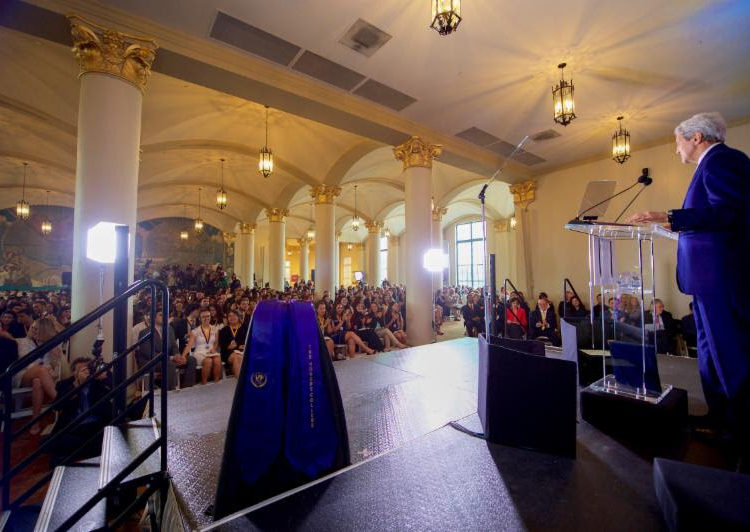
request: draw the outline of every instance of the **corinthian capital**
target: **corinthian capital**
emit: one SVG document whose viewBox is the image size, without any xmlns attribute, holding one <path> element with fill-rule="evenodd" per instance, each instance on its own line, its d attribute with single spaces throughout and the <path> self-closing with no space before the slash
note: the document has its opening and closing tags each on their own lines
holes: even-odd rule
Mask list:
<svg viewBox="0 0 750 532">
<path fill-rule="evenodd" d="M 411 167 L 419 167 L 432 168 L 432 159 L 439 157 L 442 153 L 442 145 L 438 145 L 426 143 L 420 137 L 412 136 L 407 141 L 393 149 L 395 158 L 403 162 L 404 171 Z"/>
<path fill-rule="evenodd" d="M 514 205 L 519 206 L 523 209 L 526 210 L 529 204 L 533 202 L 535 199 L 536 182 L 530 180 L 521 183 L 510 185 L 509 190 L 513 195 Z"/>
<path fill-rule="evenodd" d="M 79 63 L 81 73 L 96 72 L 112 75 L 127 81 L 144 91 L 158 47 L 155 41 L 149 38 L 129 35 L 100 26 L 77 15 L 70 15 L 71 32 L 73 40 L 73 51 Z"/>
<path fill-rule="evenodd" d="M 320 184 L 313 187 L 310 193 L 316 204 L 329 204 L 333 203 L 334 199 L 341 194 L 341 187 L 333 185 Z"/>
<path fill-rule="evenodd" d="M 251 223 L 244 222 L 240 223 L 240 233 L 243 234 L 252 234 L 256 228 L 256 223 Z"/>
<path fill-rule="evenodd" d="M 365 226 L 368 230 L 369 234 L 380 234 L 380 232 L 383 226 L 383 223 L 378 221 L 371 221 L 365 223 Z"/>
<path fill-rule="evenodd" d="M 266 211 L 267 217 L 269 222 L 284 222 L 289 213 L 289 210 L 284 208 L 267 208 Z"/>
</svg>

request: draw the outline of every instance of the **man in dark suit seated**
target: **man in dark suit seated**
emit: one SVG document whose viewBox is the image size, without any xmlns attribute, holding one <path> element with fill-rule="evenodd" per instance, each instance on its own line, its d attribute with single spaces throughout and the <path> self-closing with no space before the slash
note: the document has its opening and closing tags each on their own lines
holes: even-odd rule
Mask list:
<svg viewBox="0 0 750 532">
<path fill-rule="evenodd" d="M 697 347 L 697 334 L 695 317 L 693 311 L 693 303 L 689 302 L 690 313 L 685 316 L 681 319 L 681 328 L 683 337 L 688 347 L 693 348 Z"/>
<path fill-rule="evenodd" d="M 656 334 L 657 353 L 675 353 L 674 343 L 677 325 L 671 313 L 665 310 L 664 303 L 659 299 L 655 299 L 653 306 L 654 311 L 649 310 L 644 313 L 646 328 L 650 331 L 655 331 L 649 334 Z"/>
<path fill-rule="evenodd" d="M 484 309 L 478 304 L 478 296 L 476 293 L 472 293 L 467 296 L 467 303 L 462 309 L 462 314 L 467 335 L 471 337 L 475 337 L 480 333 L 485 333 Z"/>
<path fill-rule="evenodd" d="M 538 301 L 538 307 L 531 313 L 529 331 L 529 337 L 533 339 L 542 338 L 546 337 L 553 345 L 558 346 L 561 342 L 555 328 L 556 324 L 555 316 L 551 306 L 546 297 L 541 297 Z"/>
<path fill-rule="evenodd" d="M 645 212 L 630 216 L 629 223 L 668 223 L 673 231 L 679 231 L 677 254 L 677 282 L 682 292 L 693 296 L 698 348 L 698 365 L 711 420 L 716 421 L 738 439 L 738 448 L 745 450 L 737 468 L 749 470 L 750 428 L 750 355 L 745 340 L 750 321 L 744 309 L 744 297 L 750 287 L 748 268 L 750 257 L 750 160 L 743 152 L 724 145 L 727 124 L 719 113 L 700 113 L 684 121 L 675 128 L 676 149 L 683 163 L 695 164 L 696 168 L 681 208 L 667 212 Z"/>
<path fill-rule="evenodd" d="M 602 310 L 605 314 L 610 308 L 606 305 L 602 305 L 601 294 L 596 294 L 596 304 L 594 307 L 594 318 L 601 318 Z M 606 314 L 605 315 L 606 320 Z"/>
<path fill-rule="evenodd" d="M 178 347 L 173 328 L 169 324 L 168 328 L 169 334 L 168 342 L 169 356 L 167 363 L 168 368 L 167 385 L 168 390 L 173 390 L 176 386 L 178 369 L 185 369 L 185 376 L 180 388 L 186 388 L 192 386 L 195 382 L 197 361 L 192 355 L 182 356 Z M 162 344 L 162 333 L 163 315 L 162 311 L 157 311 L 155 315 L 155 333 L 154 346 L 157 356 L 161 354 Z M 140 345 L 137 357 L 138 365 L 143 366 L 153 358 L 150 340 Z M 139 341 L 150 331 L 150 314 L 143 315 L 147 326 L 139 333 Z M 158 375 L 161 371 L 161 366 L 157 364 L 155 371 Z"/>
</svg>

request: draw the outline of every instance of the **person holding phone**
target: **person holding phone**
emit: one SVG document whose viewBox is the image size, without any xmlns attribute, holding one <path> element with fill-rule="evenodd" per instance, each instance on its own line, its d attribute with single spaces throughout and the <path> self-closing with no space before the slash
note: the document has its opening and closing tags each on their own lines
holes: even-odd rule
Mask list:
<svg viewBox="0 0 750 532">
<path fill-rule="evenodd" d="M 222 367 L 218 345 L 218 332 L 217 327 L 211 325 L 211 315 L 209 310 L 206 308 L 201 310 L 199 316 L 200 322 L 199 326 L 190 331 L 188 341 L 183 352 L 183 357 L 186 358 L 190 353 L 191 349 L 195 348 L 193 354 L 197 362 L 197 366 L 202 366 L 201 377 L 202 384 L 207 384 L 209 375 L 213 375 L 214 382 L 218 382 L 221 378 L 221 371 Z"/>
</svg>

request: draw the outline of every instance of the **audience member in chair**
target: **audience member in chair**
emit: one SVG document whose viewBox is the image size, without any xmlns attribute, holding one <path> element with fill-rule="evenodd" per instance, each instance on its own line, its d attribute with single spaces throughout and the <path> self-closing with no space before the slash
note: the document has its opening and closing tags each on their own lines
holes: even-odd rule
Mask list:
<svg viewBox="0 0 750 532">
<path fill-rule="evenodd" d="M 391 330 L 391 331 L 399 342 L 403 345 L 407 346 L 407 336 L 405 330 L 403 316 L 400 311 L 400 305 L 397 301 L 390 304 L 384 317 L 385 321 L 385 327 Z"/>
<path fill-rule="evenodd" d="M 533 339 L 546 337 L 552 344 L 556 346 L 560 345 L 560 340 L 555 328 L 556 323 L 554 313 L 546 297 L 543 297 L 538 300 L 538 308 L 531 313 L 530 322 L 529 337 Z"/>
<path fill-rule="evenodd" d="M 484 312 L 478 302 L 478 296 L 476 293 L 472 293 L 467 296 L 467 303 L 462 309 L 462 313 L 466 330 L 468 336 L 472 337 L 476 337 L 481 333 L 485 333 L 485 327 Z"/>
<path fill-rule="evenodd" d="M 521 339 L 527 334 L 528 328 L 528 316 L 524 308 L 522 308 L 518 298 L 512 297 L 510 301 L 510 305 L 506 312 L 506 316 L 507 336 L 510 338 Z"/>
<path fill-rule="evenodd" d="M 238 376 L 242 365 L 245 347 L 245 342 L 247 335 L 247 327 L 241 320 L 238 310 L 228 310 L 227 317 L 228 324 L 219 331 L 218 339 L 222 362 L 232 369 L 232 374 L 236 377 Z"/>
<path fill-rule="evenodd" d="M 588 318 L 589 314 L 587 310 L 580 300 L 577 296 L 573 296 L 570 300 L 570 307 L 568 310 L 567 319 L 580 320 Z"/>
<path fill-rule="evenodd" d="M 90 375 L 90 365 L 92 359 L 81 357 L 74 360 L 71 368 L 72 376 L 59 382 L 57 386 L 57 394 L 61 396 L 72 390 L 76 390 L 73 394 L 56 407 L 60 411 L 52 435 L 61 431 L 80 415 L 87 411 L 106 395 L 109 391 L 106 381 L 108 377 L 106 372 L 95 379 L 86 382 Z M 76 426 L 60 438 L 52 448 L 53 465 L 57 465 L 65 458 L 76 451 L 81 451 L 75 456 L 76 460 L 98 455 L 101 451 L 102 433 L 89 442 L 85 443 L 107 424 L 111 418 L 111 405 L 110 401 L 105 401 L 95 408 Z"/>
<path fill-rule="evenodd" d="M 659 299 L 654 299 L 654 312 L 650 311 L 645 311 L 645 323 L 648 329 L 656 331 L 657 345 L 657 352 L 662 353 L 675 353 L 674 345 L 676 325 L 675 321 L 671 313 L 665 310 L 664 303 Z"/>
<path fill-rule="evenodd" d="M 595 318 L 600 318 L 602 313 L 603 312 L 607 313 L 609 309 L 608 305 L 602 305 L 601 294 L 596 294 L 596 304 L 594 307 L 594 314 Z M 605 316 L 606 319 L 606 313 Z"/>
<path fill-rule="evenodd" d="M 194 352 L 194 356 L 198 365 L 202 366 L 201 377 L 202 384 L 207 384 L 209 376 L 213 375 L 213 379 L 216 383 L 221 379 L 222 367 L 218 345 L 218 329 L 210 324 L 211 316 L 208 309 L 204 309 L 199 313 L 200 325 L 192 330 L 189 335 L 189 340 L 183 352 L 183 357 L 187 358 L 190 353 L 191 349 L 195 348 Z"/>
<path fill-rule="evenodd" d="M 697 344 L 697 331 L 695 317 L 693 313 L 693 304 L 691 301 L 689 304 L 690 313 L 685 316 L 681 319 L 681 328 L 683 337 L 688 347 L 696 348 Z"/>
<path fill-rule="evenodd" d="M 180 369 L 185 369 L 185 378 L 181 385 L 182 389 L 195 384 L 196 360 L 192 355 L 185 356 L 180 354 L 173 327 L 168 325 L 168 336 L 167 385 L 167 390 L 175 389 L 177 381 L 177 374 Z M 163 312 L 158 310 L 155 315 L 154 340 L 154 345 L 156 357 L 160 355 L 163 345 L 162 338 Z M 137 359 L 139 366 L 143 366 L 154 357 L 151 351 L 151 341 L 147 340 L 139 348 Z M 150 324 L 150 315 L 146 314 L 144 318 L 148 327 L 139 333 L 139 340 L 146 336 L 151 329 Z M 161 365 L 156 365 L 155 371 L 158 375 L 161 371 Z"/>
</svg>

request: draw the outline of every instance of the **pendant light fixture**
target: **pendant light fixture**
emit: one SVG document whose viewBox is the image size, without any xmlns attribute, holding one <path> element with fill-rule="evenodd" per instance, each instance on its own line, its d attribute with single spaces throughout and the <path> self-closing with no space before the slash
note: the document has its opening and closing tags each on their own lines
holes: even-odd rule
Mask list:
<svg viewBox="0 0 750 532">
<path fill-rule="evenodd" d="M 461 0 L 430 0 L 432 20 L 430 27 L 443 36 L 448 35 L 457 30 L 462 19 L 460 15 L 461 9 Z"/>
<path fill-rule="evenodd" d="M 352 222 L 352 230 L 356 232 L 357 231 L 359 230 L 360 225 L 360 221 L 357 214 L 357 185 L 354 185 L 354 216 Z"/>
<path fill-rule="evenodd" d="M 573 80 L 567 81 L 564 78 L 564 69 L 567 65 L 561 62 L 558 66 L 561 78 L 559 84 L 553 87 L 552 91 L 554 115 L 554 121 L 566 127 L 572 120 L 576 118 L 574 98 L 574 89 Z"/>
<path fill-rule="evenodd" d="M 52 231 L 52 223 L 49 217 L 45 215 L 41 223 L 41 232 L 43 236 L 49 235 Z M 48 189 L 46 192 L 46 206 L 49 210 L 49 195 L 50 191 Z"/>
<path fill-rule="evenodd" d="M 268 106 L 265 106 L 266 111 L 265 124 L 265 145 L 260 149 L 259 156 L 259 163 L 258 169 L 265 179 L 273 172 L 274 163 L 273 162 L 273 154 L 270 148 L 268 148 Z"/>
<path fill-rule="evenodd" d="M 390 230 L 386 227 L 384 230 L 383 235 L 384 237 L 389 238 L 390 238 L 391 234 Z"/>
<path fill-rule="evenodd" d="M 347 246 L 347 250 L 350 251 L 353 249 L 353 245 L 352 243 L 348 243 Z"/>
<path fill-rule="evenodd" d="M 623 116 L 618 116 L 617 118 L 619 126 L 618 130 L 616 130 L 612 137 L 612 156 L 613 160 L 621 164 L 623 164 L 630 156 L 630 133 L 625 129 L 623 129 L 622 124 Z"/>
<path fill-rule="evenodd" d="M 187 241 L 189 237 L 189 233 L 187 230 L 183 229 L 180 233 L 180 240 L 183 241 Z M 183 207 L 183 218 L 187 219 L 186 210 L 186 204 L 184 204 Z"/>
<path fill-rule="evenodd" d="M 199 235 L 203 233 L 204 227 L 204 223 L 200 216 L 201 200 L 201 189 L 199 186 L 198 191 L 198 215 L 194 222 L 194 229 L 195 233 Z"/>
<path fill-rule="evenodd" d="M 222 210 L 227 207 L 227 194 L 224 188 L 224 165 L 225 159 L 221 157 L 221 182 L 220 187 L 217 191 L 216 202 L 219 209 Z"/>
<path fill-rule="evenodd" d="M 28 220 L 30 213 L 30 207 L 28 203 L 25 199 L 25 195 L 26 175 L 28 163 L 24 162 L 23 165 L 24 170 L 23 177 L 22 199 L 17 202 L 16 209 L 16 214 L 20 219 L 24 220 Z"/>
</svg>

